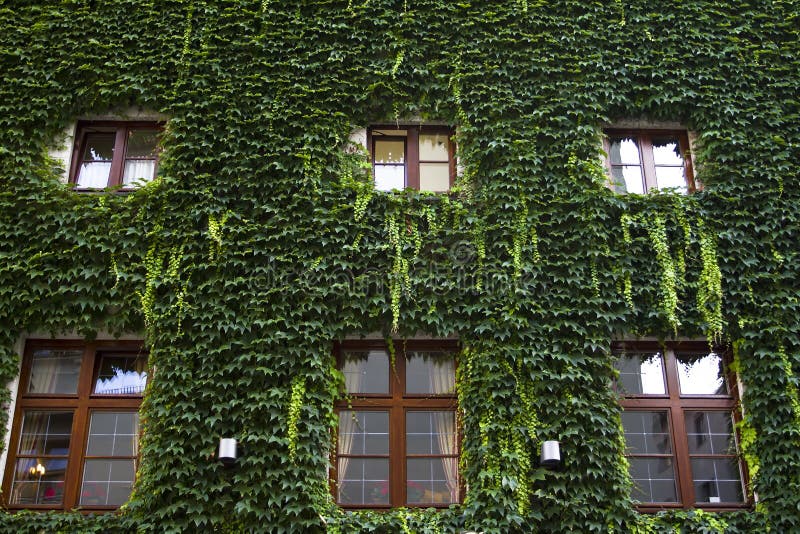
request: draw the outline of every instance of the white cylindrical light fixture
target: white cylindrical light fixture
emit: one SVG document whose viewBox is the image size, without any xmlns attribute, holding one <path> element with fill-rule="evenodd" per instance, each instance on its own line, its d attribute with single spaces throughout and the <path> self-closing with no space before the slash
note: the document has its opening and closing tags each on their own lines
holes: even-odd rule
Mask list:
<svg viewBox="0 0 800 534">
<path fill-rule="evenodd" d="M 541 448 L 540 465 L 544 467 L 552 469 L 557 467 L 561 464 L 560 446 L 559 442 L 554 440 L 543 441 Z"/>
<path fill-rule="evenodd" d="M 218 458 L 224 465 L 229 466 L 233 465 L 236 461 L 237 457 L 237 440 L 233 438 L 221 438 L 219 443 Z"/>
</svg>

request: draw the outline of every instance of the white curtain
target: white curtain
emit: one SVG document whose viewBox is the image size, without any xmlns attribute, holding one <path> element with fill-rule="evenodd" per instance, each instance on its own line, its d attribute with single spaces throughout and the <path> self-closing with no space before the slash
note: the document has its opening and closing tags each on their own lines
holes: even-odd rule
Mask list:
<svg viewBox="0 0 800 534">
<path fill-rule="evenodd" d="M 432 418 L 434 430 L 437 434 L 441 454 L 456 455 L 455 412 L 451 411 L 441 411 L 439 412 L 432 412 Z M 458 474 L 458 457 L 441 458 L 442 463 L 446 478 L 448 488 L 450 492 L 450 503 L 458 502 L 459 493 Z"/>
<path fill-rule="evenodd" d="M 111 162 L 100 161 L 98 162 L 85 162 L 81 164 L 76 184 L 79 188 L 104 188 L 108 186 L 109 177 L 111 166 Z"/>
<path fill-rule="evenodd" d="M 123 178 L 123 185 L 127 186 L 138 182 L 143 183 L 151 181 L 154 177 L 155 165 L 155 160 L 133 160 L 129 159 L 125 161 L 125 166 Z"/>
<path fill-rule="evenodd" d="M 426 359 L 429 364 L 429 381 L 430 393 L 438 395 L 453 394 L 455 387 L 455 371 L 452 356 L 447 354 L 444 355 L 437 353 L 426 355 L 423 353 L 417 353 Z"/>
<path fill-rule="evenodd" d="M 340 494 L 342 482 L 348 467 L 350 458 L 341 456 L 343 454 L 353 454 L 354 434 L 358 428 L 357 415 L 358 412 L 347 410 L 343 410 L 339 412 L 339 428 L 337 450 L 337 494 Z"/>
</svg>

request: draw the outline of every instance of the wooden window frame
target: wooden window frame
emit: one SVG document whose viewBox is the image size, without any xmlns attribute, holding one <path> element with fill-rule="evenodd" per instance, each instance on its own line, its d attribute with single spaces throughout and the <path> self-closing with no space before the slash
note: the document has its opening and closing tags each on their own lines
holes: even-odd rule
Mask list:
<svg viewBox="0 0 800 534">
<path fill-rule="evenodd" d="M 101 190 L 104 188 L 78 187 L 77 182 L 83 155 L 86 147 L 88 134 L 97 133 L 115 133 L 114 152 L 108 182 L 105 187 L 119 187 L 118 191 L 127 192 L 134 191 L 139 187 L 123 187 L 123 181 L 127 147 L 128 133 L 132 130 L 156 130 L 163 133 L 165 123 L 157 121 L 116 121 L 90 120 L 88 121 L 79 121 L 76 127 L 69 176 L 69 183 L 73 186 L 73 190 L 79 192 L 92 192 Z M 157 177 L 159 154 L 157 149 L 153 177 Z"/>
<path fill-rule="evenodd" d="M 700 189 L 694 178 L 689 138 L 687 130 L 675 129 L 621 129 L 609 128 L 603 130 L 603 147 L 606 155 L 605 162 L 609 178 L 609 186 L 613 189 L 612 167 L 610 155 L 610 137 L 622 137 L 620 136 L 635 138 L 639 149 L 640 164 L 642 169 L 644 184 L 644 194 L 658 188 L 652 144 L 652 138 L 657 137 L 677 137 L 683 159 L 684 175 L 688 194 L 694 193 Z"/>
<path fill-rule="evenodd" d="M 417 457 L 436 457 L 437 455 L 408 455 L 406 451 L 406 412 L 411 411 L 452 411 L 456 419 L 456 458 L 460 457 L 462 435 L 457 407 L 457 395 L 455 391 L 450 395 L 405 394 L 405 352 L 424 351 L 452 353 L 457 368 L 458 341 L 453 340 L 395 340 L 396 355 L 394 368 L 390 367 L 389 394 L 365 394 L 351 395 L 337 401 L 334 407 L 337 419 L 341 410 L 364 411 L 389 411 L 389 504 L 381 505 L 342 504 L 337 501 L 337 445 L 338 425 L 334 432 L 334 443 L 330 475 L 330 490 L 337 505 L 344 509 L 367 509 L 386 510 L 399 507 L 444 509 L 455 503 L 439 504 L 407 503 L 406 484 L 406 459 Z M 343 362 L 342 353 L 351 351 L 388 350 L 386 342 L 382 340 L 337 341 L 334 346 L 337 368 L 341 369 Z M 459 490 L 459 503 L 463 502 L 465 487 L 459 470 L 458 478 Z M 453 455 L 438 455 L 442 457 L 450 457 Z M 361 457 L 366 455 L 353 455 Z"/>
<path fill-rule="evenodd" d="M 92 389 L 98 374 L 102 354 L 113 352 L 125 352 L 146 354 L 141 341 L 96 341 L 29 339 L 26 343 L 21 370 L 5 471 L 2 487 L 4 506 L 11 510 L 29 509 L 34 510 L 68 510 L 79 508 L 83 511 L 103 512 L 118 510 L 118 506 L 79 505 L 84 460 L 104 457 L 86 455 L 86 449 L 92 412 L 111 411 L 138 412 L 143 394 L 93 394 Z M 24 415 L 26 411 L 60 411 L 73 411 L 73 418 L 64 484 L 64 496 L 61 505 L 39 504 L 11 504 L 10 499 L 19 449 L 21 428 Z M 44 349 L 59 350 L 83 349 L 83 354 L 78 377 L 77 394 L 44 394 L 26 393 L 31 373 L 33 352 Z M 128 458 L 120 455 L 114 458 Z M 138 458 L 135 463 L 138 470 Z"/>
<path fill-rule="evenodd" d="M 448 139 L 449 189 L 454 186 L 457 172 L 455 157 L 455 144 L 452 139 L 455 133 L 453 127 L 438 125 L 397 125 L 377 124 L 369 126 L 367 130 L 367 144 L 370 157 L 370 164 L 374 174 L 374 156 L 375 152 L 374 143 L 376 139 L 398 141 L 404 141 L 405 153 L 404 172 L 405 180 L 404 187 L 409 189 L 420 190 L 420 174 L 419 169 L 421 163 L 442 163 L 437 161 L 419 160 L 419 134 L 439 134 L 446 135 Z M 406 132 L 406 135 L 383 135 L 377 136 L 372 133 L 376 130 Z M 439 192 L 440 195 L 448 192 Z"/>
<path fill-rule="evenodd" d="M 641 503 L 636 507 L 643 512 L 656 512 L 668 509 L 702 509 L 712 511 L 730 511 L 752 508 L 749 498 L 749 478 L 739 450 L 737 457 L 744 500 L 741 504 L 725 503 L 696 503 L 691 466 L 691 456 L 721 457 L 733 455 L 690 455 L 685 422 L 685 412 L 708 411 L 725 412 L 731 416 L 733 424 L 732 432 L 738 448 L 739 438 L 734 424 L 741 420 L 739 405 L 738 381 L 728 365 L 731 357 L 727 347 L 715 347 L 713 352 L 722 356 L 729 393 L 722 395 L 681 394 L 677 366 L 676 353 L 710 353 L 707 342 L 676 342 L 664 344 L 656 342 L 614 342 L 612 346 L 612 353 L 633 352 L 658 352 L 662 354 L 665 394 L 619 394 L 619 404 L 624 411 L 652 411 L 667 412 L 674 461 L 675 479 L 678 501 L 674 503 Z"/>
</svg>

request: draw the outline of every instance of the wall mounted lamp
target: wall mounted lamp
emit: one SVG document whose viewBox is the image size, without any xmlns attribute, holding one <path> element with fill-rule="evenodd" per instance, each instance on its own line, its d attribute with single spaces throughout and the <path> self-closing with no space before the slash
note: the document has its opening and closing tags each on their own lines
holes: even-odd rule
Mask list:
<svg viewBox="0 0 800 534">
<path fill-rule="evenodd" d="M 553 440 L 552 440 L 542 442 L 540 460 L 540 465 L 548 469 L 554 469 L 560 466 L 561 462 L 560 447 L 560 442 Z"/>
<path fill-rule="evenodd" d="M 233 438 L 220 438 L 218 454 L 218 458 L 224 466 L 229 467 L 235 464 L 237 457 L 237 440 Z"/>
</svg>

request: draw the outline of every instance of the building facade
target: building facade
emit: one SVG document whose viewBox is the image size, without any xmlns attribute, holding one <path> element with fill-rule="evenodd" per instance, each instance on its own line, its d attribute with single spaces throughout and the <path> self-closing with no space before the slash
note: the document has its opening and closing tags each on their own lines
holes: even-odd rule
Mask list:
<svg viewBox="0 0 800 534">
<path fill-rule="evenodd" d="M 697 0 L 659 7 L 632 2 L 444 2 L 440 0 L 143 3 L 116 1 L 0 6 L 0 380 L 6 384 L 0 531 L 440 532 L 791 532 L 800 529 L 800 261 L 800 100 L 800 8 L 793 2 L 711 4 Z M 236 439 L 236 461 L 220 459 L 221 439 Z M 556 463 L 539 455 L 556 441 L 560 454 Z"/>
</svg>

